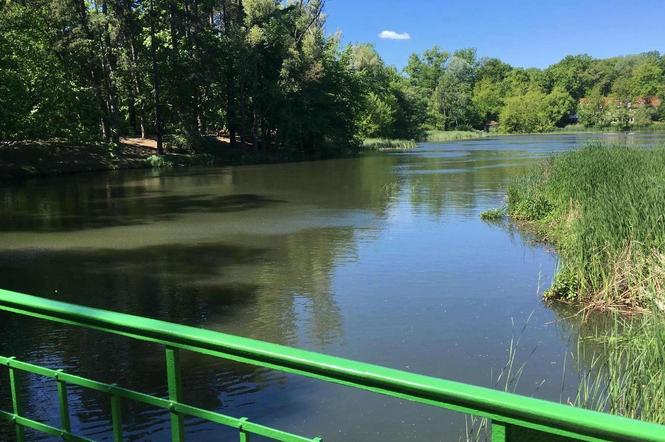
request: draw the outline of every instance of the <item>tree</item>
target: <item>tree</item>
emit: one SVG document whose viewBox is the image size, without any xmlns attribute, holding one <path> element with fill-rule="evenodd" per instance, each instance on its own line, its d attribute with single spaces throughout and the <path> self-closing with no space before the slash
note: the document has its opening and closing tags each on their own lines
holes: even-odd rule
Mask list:
<svg viewBox="0 0 665 442">
<path fill-rule="evenodd" d="M 543 132 L 552 130 L 558 125 L 562 125 L 574 106 L 574 101 L 566 91 L 561 88 L 555 88 L 549 95 L 534 89 L 523 95 L 510 97 L 506 99 L 505 105 L 500 114 L 500 129 L 504 132 L 528 133 L 533 132 Z"/>
<path fill-rule="evenodd" d="M 486 77 L 476 83 L 474 87 L 472 99 L 479 121 L 483 124 L 493 121 L 498 120 L 507 92 L 505 83 L 495 81 L 490 77 Z"/>
<path fill-rule="evenodd" d="M 406 138 L 411 139 L 422 137 L 421 128 L 426 111 L 426 105 L 411 85 L 392 67 L 387 67 L 372 45 L 355 45 L 348 49 L 351 69 L 355 72 L 364 92 L 363 96 L 360 126 L 360 134 L 364 137 Z"/>
<path fill-rule="evenodd" d="M 503 81 L 512 68 L 509 64 L 503 62 L 496 58 L 484 58 L 480 60 L 476 75 L 479 82 L 485 80 L 493 82 L 499 82 Z"/>
<path fill-rule="evenodd" d="M 658 58 L 648 57 L 636 66 L 632 72 L 629 89 L 633 97 L 649 97 L 665 93 L 665 78 L 663 69 Z"/>
<path fill-rule="evenodd" d="M 593 60 L 591 56 L 584 54 L 582 55 L 566 56 L 563 60 L 547 68 L 544 74 L 549 78 L 551 88 L 559 87 L 568 92 L 576 101 L 585 95 L 587 90 L 593 85 L 595 80 L 591 74 L 591 67 Z"/>
<path fill-rule="evenodd" d="M 559 86 L 557 86 L 546 96 L 542 105 L 547 122 L 548 129 L 551 126 L 562 127 L 566 125 L 571 114 L 574 111 L 576 102 L 566 90 Z"/>
<path fill-rule="evenodd" d="M 404 70 L 407 75 L 412 86 L 421 91 L 434 91 L 438 85 L 446 69 L 446 65 L 450 56 L 448 52 L 442 50 L 437 46 L 425 51 L 421 57 L 417 54 L 412 54 L 409 58 L 407 65 Z"/>
<path fill-rule="evenodd" d="M 598 89 L 594 89 L 589 95 L 581 100 L 578 106 L 578 110 L 579 122 L 586 127 L 602 127 L 608 125 L 609 123 L 606 118 L 607 100 Z"/>
<path fill-rule="evenodd" d="M 472 98 L 472 90 L 474 78 L 474 69 L 467 59 L 454 56 L 448 65 L 445 72 L 442 76 L 433 96 L 433 106 L 438 128 L 446 130 L 456 128 L 469 128 L 473 125 L 475 113 L 474 112 Z"/>
</svg>

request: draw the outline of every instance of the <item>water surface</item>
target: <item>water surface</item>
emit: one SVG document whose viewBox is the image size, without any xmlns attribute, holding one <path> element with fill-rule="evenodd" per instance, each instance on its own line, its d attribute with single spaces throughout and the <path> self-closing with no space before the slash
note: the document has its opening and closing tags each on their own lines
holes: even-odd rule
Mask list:
<svg viewBox="0 0 665 442">
<path fill-rule="evenodd" d="M 576 376 L 569 358 L 572 324 L 541 301 L 540 293 L 549 285 L 557 263 L 554 253 L 506 225 L 487 224 L 478 218 L 483 209 L 502 206 L 506 183 L 542 157 L 576 147 L 593 137 L 651 145 L 659 135 L 565 135 L 499 137 L 422 146 L 411 152 L 312 162 L 175 171 L 130 171 L 37 179 L 0 189 L 0 287 L 56 299 L 198 326 L 478 385 L 503 388 L 497 378 L 508 357 L 508 348 L 519 340 L 517 359 L 527 364 L 516 388 L 519 393 L 558 401 L 575 393 Z M 183 357 L 186 402 L 309 436 L 322 435 L 326 441 L 369 440 L 457 440 L 463 434 L 464 416 L 343 387 L 187 353 Z M 0 317 L 0 353 L 162 396 L 166 393 L 163 353 L 158 346 L 2 313 Z M 95 439 L 110 440 L 109 403 L 103 396 L 71 387 L 70 396 L 74 430 Z M 127 402 L 123 415 L 128 440 L 168 440 L 167 413 Z M 27 375 L 23 391 L 28 415 L 58 425 L 55 384 Z M 188 419 L 190 441 L 227 440 L 235 434 L 213 424 Z M 5 386 L 0 392 L 0 409 L 10 409 Z M 14 434 L 2 426 L 0 440 L 10 439 Z M 7 373 L 0 372 L 0 384 L 7 386 Z M 564 360 L 569 365 L 563 386 Z"/>
</svg>

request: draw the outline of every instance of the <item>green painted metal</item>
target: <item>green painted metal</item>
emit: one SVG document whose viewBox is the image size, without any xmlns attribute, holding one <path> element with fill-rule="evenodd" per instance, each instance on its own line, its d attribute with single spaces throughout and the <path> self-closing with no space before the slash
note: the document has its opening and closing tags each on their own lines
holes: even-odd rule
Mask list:
<svg viewBox="0 0 665 442">
<path fill-rule="evenodd" d="M 114 390 L 116 385 L 112 385 L 111 392 L 111 410 L 112 424 L 113 438 L 114 442 L 121 442 L 123 438 L 122 423 L 122 417 L 120 397 Z"/>
<path fill-rule="evenodd" d="M 182 401 L 182 384 L 180 366 L 179 348 L 166 347 L 165 352 L 166 356 L 167 380 L 169 400 L 175 404 Z M 172 407 L 170 410 L 171 434 L 172 441 L 176 442 L 180 442 L 184 440 L 184 417 Z"/>
<path fill-rule="evenodd" d="M 12 400 L 12 406 L 14 415 L 18 416 L 22 414 L 20 403 L 19 380 L 16 371 L 13 367 L 9 367 L 9 372 L 10 388 Z M 24 442 L 24 429 L 17 420 L 13 420 L 15 424 L 16 438 L 18 442 Z"/>
<path fill-rule="evenodd" d="M 665 441 L 665 426 L 657 425 L 476 386 L 402 371 L 202 329 L 136 316 L 64 303 L 0 289 L 0 309 L 15 313 L 116 334 L 163 345 L 167 348 L 167 372 L 169 350 L 187 350 L 300 375 L 487 418 L 497 425 L 497 440 L 502 424 L 504 437 L 506 428 L 520 427 L 559 436 L 588 441 L 605 440 Z M 284 441 L 315 441 L 247 421 L 200 409 L 181 403 L 176 382 L 169 381 L 169 401 L 118 387 L 112 391 L 123 399 L 134 400 L 165 409 L 179 416 L 192 416 L 231 426 L 248 433 Z M 54 378 L 55 371 L 0 356 L 0 365 Z M 68 383 L 109 393 L 112 386 L 61 372 L 61 379 Z M 0 417 L 15 419 L 17 425 L 34 427 L 34 423 L 22 418 L 16 410 L 13 414 L 3 412 Z M 175 381 L 179 380 L 177 356 L 173 351 L 173 376 Z"/>
<path fill-rule="evenodd" d="M 66 382 L 59 379 L 59 376 L 56 377 L 57 385 L 57 390 L 59 403 L 61 426 L 66 432 L 71 432 L 71 427 L 70 420 L 68 403 L 67 386 Z"/>
<path fill-rule="evenodd" d="M 507 435 L 507 431 L 508 429 L 506 424 L 497 421 L 493 421 L 491 425 L 491 442 L 505 442 L 508 440 Z"/>
<path fill-rule="evenodd" d="M 243 428 L 244 423 L 248 421 L 248 418 L 244 417 L 242 417 L 241 419 L 240 417 L 241 423 L 239 427 L 239 442 L 250 442 L 250 438 L 248 433 L 245 431 L 244 426 Z"/>
</svg>

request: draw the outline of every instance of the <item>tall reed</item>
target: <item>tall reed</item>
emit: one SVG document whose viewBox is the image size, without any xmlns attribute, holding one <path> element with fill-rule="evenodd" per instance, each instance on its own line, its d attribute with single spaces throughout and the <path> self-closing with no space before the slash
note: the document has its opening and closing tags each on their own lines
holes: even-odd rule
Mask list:
<svg viewBox="0 0 665 442">
<path fill-rule="evenodd" d="M 642 312 L 637 316 L 621 316 L 615 312 L 611 327 L 578 338 L 578 355 L 582 358 L 591 349 L 593 353 L 582 370 L 577 397 L 567 402 L 580 406 L 665 424 L 665 286 L 665 147 L 645 148 L 591 144 L 578 150 L 565 153 L 551 158 L 511 184 L 508 190 L 508 213 L 513 219 L 534 231 L 543 239 L 555 245 L 561 259 L 560 268 L 546 297 L 578 304 L 584 309 L 607 308 L 622 312 Z"/>
<path fill-rule="evenodd" d="M 662 369 L 665 365 L 665 319 L 662 314 L 651 313 L 628 318 L 615 315 L 611 328 L 592 331 L 589 335 L 578 337 L 577 355 L 580 360 L 587 360 L 580 363 L 580 379 L 577 396 L 568 402 L 574 405 L 643 420 L 665 424 L 665 374 Z"/>
<path fill-rule="evenodd" d="M 508 190 L 508 212 L 514 220 L 526 222 L 544 238 L 555 245 L 561 259 L 561 267 L 547 296 L 566 301 L 579 301 L 590 307 L 606 307 L 622 309 L 643 308 L 664 304 L 663 289 L 665 285 L 665 148 L 640 148 L 591 144 L 581 149 L 555 156 L 511 184 Z"/>
</svg>

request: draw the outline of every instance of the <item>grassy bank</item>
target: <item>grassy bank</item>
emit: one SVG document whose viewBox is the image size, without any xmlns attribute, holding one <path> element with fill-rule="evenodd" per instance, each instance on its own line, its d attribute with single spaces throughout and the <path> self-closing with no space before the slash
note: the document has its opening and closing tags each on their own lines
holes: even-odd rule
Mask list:
<svg viewBox="0 0 665 442">
<path fill-rule="evenodd" d="M 445 142 L 478 138 L 490 136 L 490 133 L 481 131 L 469 131 L 455 130 L 451 131 L 431 130 L 426 132 L 424 139 L 421 141 L 434 143 L 439 142 Z M 369 138 L 364 140 L 362 147 L 364 151 L 408 150 L 416 147 L 418 143 L 414 140 L 404 139 Z"/>
<path fill-rule="evenodd" d="M 554 156 L 511 183 L 508 189 L 507 212 L 517 225 L 555 246 L 561 259 L 559 271 L 545 297 L 571 303 L 583 309 L 614 309 L 608 325 L 597 327 L 582 320 L 582 328 L 588 329 L 577 336 L 578 367 L 581 373 L 577 397 L 565 401 L 578 406 L 654 422 L 665 423 L 665 310 L 665 148 L 638 148 L 592 144 L 577 150 Z M 489 211 L 483 214 L 488 218 L 498 215 L 499 211 Z M 628 311 L 640 311 L 641 315 L 621 315 Z"/>
<path fill-rule="evenodd" d="M 443 142 L 461 140 L 479 138 L 495 135 L 488 132 L 480 131 L 465 131 L 457 130 L 451 131 L 431 130 L 427 132 L 425 141 L 430 142 Z"/>
<path fill-rule="evenodd" d="M 313 152 L 280 148 L 262 149 L 247 145 L 231 146 L 229 142 L 217 137 L 201 137 L 195 149 L 185 143 L 170 142 L 166 147 L 166 155 L 157 155 L 154 141 L 147 139 L 123 139 L 120 144 L 104 143 L 78 143 L 54 140 L 44 141 L 30 141 L 0 142 L 0 180 L 15 179 L 71 173 L 146 168 L 166 168 L 196 166 L 220 166 L 246 164 L 257 164 L 309 160 L 354 155 L 356 151 L 349 149 L 332 149 Z"/>
<path fill-rule="evenodd" d="M 399 150 L 406 150 L 415 148 L 417 144 L 415 140 L 403 139 L 370 138 L 363 140 L 362 150 L 367 151 L 376 151 Z"/>
<path fill-rule="evenodd" d="M 549 298 L 581 303 L 586 306 L 624 309 L 643 308 L 664 304 L 665 266 L 665 148 L 643 149 L 595 144 L 557 156 L 511 184 L 508 190 L 508 212 L 514 220 L 523 222 L 546 240 L 555 245 L 561 259 L 561 267 L 550 290 L 545 294 Z"/>
<path fill-rule="evenodd" d="M 213 161 L 213 157 L 205 153 L 172 152 L 162 156 L 156 156 L 156 149 L 134 144 L 87 143 L 76 143 L 50 140 L 52 141 L 31 141 L 9 142 L 0 143 L 0 179 L 14 179 L 81 172 L 104 171 L 126 169 L 177 167 L 208 164 Z"/>
<path fill-rule="evenodd" d="M 626 129 L 620 129 L 616 127 L 608 126 L 610 127 L 589 127 L 579 124 L 572 124 L 556 129 L 553 133 L 613 133 L 624 132 L 624 133 L 637 131 L 642 132 L 658 132 L 665 131 L 665 123 L 661 122 L 654 122 L 644 126 L 637 126 Z"/>
</svg>

